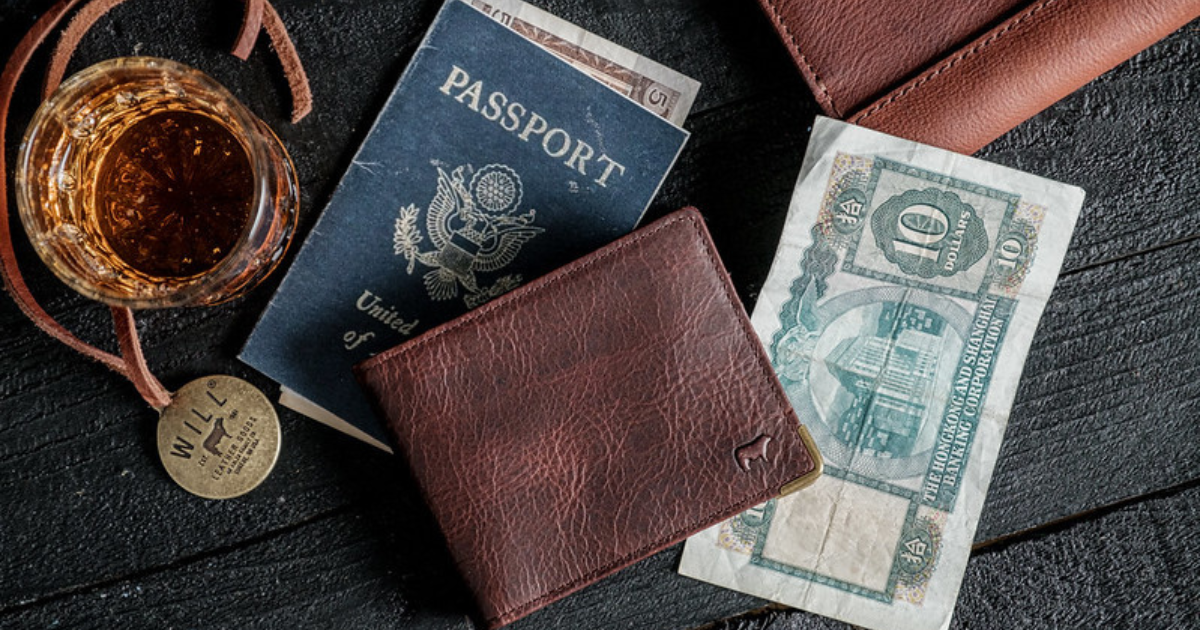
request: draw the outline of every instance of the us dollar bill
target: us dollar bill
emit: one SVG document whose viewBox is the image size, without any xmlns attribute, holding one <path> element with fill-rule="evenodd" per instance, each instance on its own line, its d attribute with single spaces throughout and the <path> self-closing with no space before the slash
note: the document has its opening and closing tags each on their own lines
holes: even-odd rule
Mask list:
<svg viewBox="0 0 1200 630">
<path fill-rule="evenodd" d="M 694 102 L 701 84 L 697 81 L 520 0 L 470 0 L 471 5 L 580 70 L 678 126 L 682 126 Z"/>
<path fill-rule="evenodd" d="M 816 122 L 773 265 L 751 320 L 801 421 L 807 426 L 825 459 L 825 474 L 806 490 L 761 505 L 688 539 L 680 566 L 682 574 L 868 628 L 938 629 L 949 625 L 987 489 L 1031 339 L 1056 280 L 1084 197 L 1082 189 L 821 117 Z"/>
</svg>

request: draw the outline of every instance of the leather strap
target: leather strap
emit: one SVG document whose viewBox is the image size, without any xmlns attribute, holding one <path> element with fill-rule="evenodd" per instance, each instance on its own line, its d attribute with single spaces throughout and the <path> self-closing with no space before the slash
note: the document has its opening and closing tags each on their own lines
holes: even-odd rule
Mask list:
<svg viewBox="0 0 1200 630">
<path fill-rule="evenodd" d="M 139 392 L 150 406 L 160 411 L 168 405 L 173 397 L 150 371 L 146 363 L 137 332 L 136 324 L 132 311 L 127 307 L 110 307 L 121 354 L 127 369 L 125 376 L 131 380 Z"/>
<path fill-rule="evenodd" d="M 80 340 L 45 312 L 31 294 L 19 270 L 13 248 L 7 204 L 7 171 L 4 151 L 0 150 L 0 198 L 0 273 L 6 289 L 20 308 L 39 328 L 70 347 L 128 377 L 128 371 L 123 359 L 98 349 Z M 6 137 L 8 112 L 17 81 L 34 52 L 63 17 L 79 0 L 60 0 L 40 18 L 20 42 L 9 58 L 0 76 L 0 139 Z"/>
<path fill-rule="evenodd" d="M 261 0 L 263 24 L 279 59 L 293 99 L 293 111 L 291 122 L 296 124 L 311 112 L 313 102 L 309 83 L 295 47 L 279 15 L 268 0 Z M 255 0 L 249 0 L 252 4 Z"/>
<path fill-rule="evenodd" d="M 264 0 L 246 0 L 242 24 L 236 41 L 231 53 L 243 61 L 247 60 L 252 50 L 262 26 L 262 16 Z"/>
<path fill-rule="evenodd" d="M 59 0 L 34 25 L 21 40 L 7 61 L 0 76 L 0 279 L 22 312 L 46 333 L 84 355 L 101 363 L 129 379 L 151 407 L 161 411 L 171 402 L 171 395 L 150 371 L 145 361 L 132 311 L 124 307 L 111 307 L 121 356 L 117 356 L 84 342 L 60 324 L 40 306 L 30 291 L 20 271 L 14 250 L 7 201 L 7 173 L 3 143 L 6 133 L 8 113 L 16 86 L 33 54 L 65 16 L 81 0 Z M 278 15 L 267 0 L 246 0 L 246 8 L 234 54 L 245 60 L 253 46 L 265 16 L 266 28 L 279 55 L 293 95 L 293 123 L 311 111 L 312 99 L 307 79 L 295 49 Z M 82 38 L 97 20 L 125 0 L 94 0 L 83 7 L 68 26 L 52 56 L 43 88 L 46 97 L 58 86 L 71 57 Z"/>
<path fill-rule="evenodd" d="M 297 52 L 280 17 L 268 0 L 245 0 L 245 8 L 239 34 L 230 53 L 243 61 L 247 59 L 257 39 L 258 34 L 264 26 L 279 59 L 292 96 L 292 123 L 298 123 L 312 110 L 312 94 L 306 74 Z M 61 81 L 72 55 L 85 35 L 99 19 L 126 0 L 93 0 L 82 8 L 65 29 L 50 58 L 43 89 L 43 98 L 48 98 Z"/>
</svg>

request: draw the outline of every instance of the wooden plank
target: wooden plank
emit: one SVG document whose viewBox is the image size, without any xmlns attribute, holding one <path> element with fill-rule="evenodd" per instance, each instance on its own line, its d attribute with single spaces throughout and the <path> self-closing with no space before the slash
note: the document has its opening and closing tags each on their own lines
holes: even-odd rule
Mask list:
<svg viewBox="0 0 1200 630">
<path fill-rule="evenodd" d="M 379 480 L 402 477 L 399 466 L 302 419 L 287 416 L 285 460 L 267 486 L 234 505 L 198 502 L 179 495 L 158 470 L 149 452 L 149 425 L 137 429 L 139 410 L 131 407 L 125 385 L 95 368 L 92 377 L 68 382 L 76 367 L 66 353 L 56 365 L 42 360 L 55 347 L 31 332 L 9 338 L 20 343 L 3 355 L 24 357 L 28 369 L 4 380 L 6 401 L 32 412 L 6 434 L 4 457 L 19 457 L 20 475 L 5 475 L 2 504 L 12 504 L 27 496 L 43 497 L 36 511 L 19 514 L 4 525 L 17 536 L 4 536 L 5 570 L 38 565 L 41 558 L 54 557 L 60 570 L 36 572 L 5 584 L 21 584 L 19 596 L 4 603 L 10 606 L 95 582 L 221 548 L 224 541 L 195 533 L 220 523 L 219 533 L 233 540 L 262 536 L 332 510 L 362 510 L 388 499 L 390 488 Z M 1189 412 L 1197 394 L 1191 379 L 1199 348 L 1189 323 L 1197 301 L 1200 242 L 1191 242 L 1063 277 L 1035 344 L 980 533 L 981 538 L 1022 528 L 1042 520 L 1197 474 L 1196 428 Z M 674 556 L 666 553 L 600 586 L 590 598 L 625 602 L 618 609 L 640 615 L 632 601 L 649 600 L 676 615 L 682 602 L 717 601 L 716 607 L 700 610 L 707 619 L 758 606 L 759 602 L 674 576 Z M 206 309 L 155 314 L 148 337 L 155 363 L 168 363 L 178 345 L 153 332 L 160 329 L 192 330 L 215 343 L 200 353 L 220 354 L 222 340 L 236 337 L 237 324 L 225 313 Z M 81 394 L 79 405 L 100 412 L 88 423 L 80 423 L 81 406 L 58 412 L 37 406 L 46 381 Z M 1116 479 L 1095 472 L 1124 455 L 1131 461 Z M 1165 386 L 1173 396 L 1144 399 L 1146 381 Z M 706 135 L 716 148 L 725 150 L 737 141 L 714 130 Z M 85 524 L 65 520 L 97 507 L 102 513 Z M 402 532 L 411 526 L 399 510 L 391 526 Z M 4 328 L 21 325 L 19 315 L 5 310 Z M 1125 358 L 1153 371 L 1138 379 Z M 84 319 L 85 328 L 103 332 L 106 322 Z M 185 373 L 196 355 L 171 368 Z M 728 120 L 717 118 L 714 126 L 728 129 Z M 2 460 L 6 472 L 15 468 L 9 459 Z M 346 492 L 356 493 L 352 503 L 344 502 Z M 570 617 L 570 608 L 553 615 Z M 54 525 L 44 525 L 47 511 Z M 627 590 L 638 595 L 620 599 Z"/>
<path fill-rule="evenodd" d="M 6 440 L 0 448 L 0 467 L 5 471 L 0 500 L 5 505 L 36 496 L 38 508 L 6 518 L 4 576 L 0 607 L 38 600 L 70 588 L 170 563 L 174 558 L 206 553 L 236 539 L 260 536 L 345 506 L 355 497 L 354 485 L 372 487 L 370 495 L 387 486 L 372 479 L 375 475 L 398 476 L 397 464 L 303 419 L 284 413 L 285 448 L 277 471 L 263 488 L 233 505 L 203 503 L 180 495 L 160 471 L 153 452 L 153 418 L 122 380 L 87 362 L 37 332 L 7 301 L 0 308 L 0 325 L 10 333 L 0 345 L 7 376 L 0 385 L 1 404 L 18 415 L 4 427 Z M 304 191 L 305 223 L 311 225 L 318 199 L 326 198 L 414 45 L 399 43 L 419 36 L 431 5 L 405 12 L 368 3 L 332 6 L 322 3 L 295 3 L 290 24 L 302 54 L 330 70 L 371 59 L 368 73 L 310 71 L 318 94 L 338 94 L 340 103 L 318 108 L 312 119 L 296 127 L 273 121 L 295 156 Z M 84 43 L 74 68 L 113 54 L 133 52 L 175 57 L 209 71 L 268 119 L 286 115 L 286 103 L 272 87 L 274 69 L 258 58 L 245 65 L 228 58 L 215 41 L 177 42 L 161 34 L 207 32 L 205 11 L 188 4 L 168 24 L 160 15 L 142 16 L 133 2 L 119 8 Z M 141 316 L 147 356 L 158 374 L 172 387 L 209 372 L 235 373 L 269 388 L 269 383 L 231 359 L 270 294 L 270 286 L 238 304 L 214 308 L 154 312 Z M 84 338 L 106 341 L 111 337 L 106 311 L 68 292 L 23 248 L 24 267 L 50 309 Z M 16 572 L 49 557 L 57 558 L 53 566 L 18 577 Z M 347 24 L 355 36 L 321 26 L 328 23 Z M 195 534 L 220 522 L 220 537 Z M 86 522 L 79 514 L 95 509 L 101 512 Z"/>
<path fill-rule="evenodd" d="M 0 627 L 98 627 L 120 618 L 124 627 L 384 627 L 471 630 L 463 615 L 462 590 L 452 576 L 430 568 L 441 560 L 431 555 L 429 541 L 400 535 L 386 524 L 395 514 L 356 514 L 344 510 L 223 553 L 182 560 L 162 570 L 82 588 L 35 607 L 16 609 L 0 617 Z M 1200 614 L 1200 586 L 1194 578 L 1200 563 L 1194 550 L 1200 543 L 1200 485 L 976 553 L 969 562 L 952 628 L 1031 627 L 1173 627 Z M 625 571 L 510 626 L 515 630 L 538 629 L 572 630 L 582 627 L 658 630 L 683 629 L 705 624 L 732 597 L 729 592 L 678 577 L 681 597 L 664 601 L 654 577 L 675 566 L 677 549 L 643 563 L 657 566 L 654 572 Z M 786 630 L 845 629 L 846 625 L 799 611 L 775 611 L 711 625 L 711 630 Z"/>
<path fill-rule="evenodd" d="M 1194 175 L 1200 163 L 1194 148 L 1200 133 L 1200 108 L 1195 107 L 1200 88 L 1200 20 L 1197 20 L 1056 104 L 985 148 L 979 157 L 1083 187 L 1088 195 L 1064 265 L 1067 272 L 1200 235 L 1200 213 L 1194 212 L 1190 201 L 1200 196 L 1200 179 Z"/>
<path fill-rule="evenodd" d="M 992 145 L 989 158 L 1088 187 L 1091 195 L 1067 264 L 1078 273 L 1065 277 L 1037 340 L 980 535 L 1007 533 L 1058 515 L 1196 476 L 1195 440 L 1185 422 L 1196 392 L 1187 382 L 1196 363 L 1196 340 L 1176 318 L 1192 315 L 1195 247 L 1185 244 L 1146 256 L 1135 255 L 1200 233 L 1195 215 L 1181 200 L 1196 199 L 1195 110 L 1180 100 L 1195 96 L 1197 34 L 1187 29 Z M 284 414 L 284 457 L 266 487 L 234 503 L 203 503 L 180 494 L 159 470 L 153 450 L 153 420 L 123 381 L 81 360 L 37 332 L 5 301 L 0 306 L 0 411 L 0 506 L 22 506 L 0 521 L 0 610 L 25 615 L 134 575 L 184 573 L 189 558 L 201 565 L 286 536 L 289 542 L 262 556 L 275 562 L 298 549 L 309 555 L 376 536 L 420 537 L 415 494 L 391 485 L 403 476 L 397 463 L 291 414 Z M 551 9 L 708 82 L 689 127 L 695 135 L 652 212 L 656 215 L 692 202 L 703 209 L 744 300 L 752 301 L 770 263 L 815 106 L 753 3 L 698 3 L 682 0 L 625 9 L 559 1 Z M 74 67 L 137 49 L 206 68 L 271 123 L 294 153 L 304 192 L 303 230 L 308 230 L 433 14 L 438 2 L 279 2 L 313 78 L 318 110 L 298 127 L 283 123 L 288 107 L 272 60 L 261 46 L 245 65 L 223 52 L 236 29 L 237 4 L 198 0 L 172 6 L 172 14 L 139 13 L 138 2 L 118 9 L 86 42 Z M 143 316 L 148 357 L 171 386 L 212 371 L 238 374 L 268 384 L 231 359 L 271 293 L 270 285 L 244 301 L 213 309 L 175 310 Z M 623 624 L 644 613 L 647 619 L 711 619 L 759 605 L 758 601 L 676 577 L 670 551 L 577 596 L 614 611 L 595 617 Z M 89 339 L 108 338 L 106 312 L 63 290 L 25 247 L 22 258 L 52 310 Z M 29 2 L 8 0 L 0 34 L 19 33 L 32 20 Z M 1120 478 L 1098 476 L 1093 460 L 1113 455 L 1138 456 Z M 319 526 L 353 517 L 371 520 L 371 528 L 345 540 Z M 533 624 L 566 627 L 579 618 L 549 611 Z M 342 581 L 375 580 L 374 572 L 345 570 Z M 1148 396 L 1148 386 L 1166 384 L 1171 398 Z M 428 569 L 416 569 L 404 584 L 421 584 Z M 1154 432 L 1160 414 L 1176 435 Z M 400 506 L 375 516 L 376 504 Z M 252 588 L 271 582 L 259 572 Z M 648 613 L 634 604 L 652 602 Z"/>
<path fill-rule="evenodd" d="M 951 628 L 1191 628 L 1200 614 L 1200 583 L 1194 578 L 1200 569 L 1200 557 L 1194 552 L 1200 541 L 1200 487 L 1194 487 L 1160 496 L 974 554 L 969 562 Z M 851 626 L 797 611 L 768 611 L 711 625 L 703 630 L 848 630 Z"/>
<path fill-rule="evenodd" d="M 259 541 L 250 541 L 233 546 L 222 553 L 183 558 L 160 569 L 126 578 L 82 585 L 37 606 L 15 607 L 0 618 L 0 627 L 23 628 L 37 627 L 210 628 L 246 627 L 269 628 L 348 627 L 378 628 L 398 625 L 421 630 L 449 629 L 470 630 L 462 614 L 461 587 L 451 573 L 429 571 L 430 551 L 439 549 L 422 539 L 399 537 L 356 515 L 343 511 L 327 514 Z"/>
<path fill-rule="evenodd" d="M 8 376 L 0 387 L 4 408 L 15 410 L 17 418 L 2 430 L 0 446 L 0 505 L 38 496 L 38 509 L 17 515 L 6 524 L 16 534 L 0 539 L 0 552 L 7 554 L 2 567 L 36 566 L 39 558 L 56 557 L 56 563 L 0 592 L 0 608 L 48 597 L 59 591 L 164 564 L 222 547 L 225 539 L 195 534 L 205 523 L 220 523 L 223 537 L 256 537 L 350 504 L 357 497 L 366 502 L 386 500 L 390 479 L 404 476 L 396 461 L 291 413 L 283 413 L 284 445 L 279 467 L 264 487 L 232 504 L 202 502 L 180 494 L 161 471 L 153 450 L 153 417 L 123 380 L 85 361 L 35 330 L 7 301 L 0 306 L 0 327 L 14 332 L 0 340 L 0 354 Z M 145 349 L 149 362 L 171 387 L 208 373 L 233 373 L 272 391 L 270 383 L 231 358 L 269 293 L 261 291 L 243 303 L 206 309 L 178 309 L 142 314 Z M 730 152 L 746 153 L 755 172 L 803 142 L 803 128 L 779 135 L 767 125 L 746 125 L 748 119 L 782 122 L 797 114 L 790 101 L 774 100 L 741 116 L 734 110 L 697 120 L 697 135 L 704 137 L 680 164 L 679 173 L 693 172 L 715 157 Z M 730 265 L 737 279 L 765 274 L 772 253 L 754 237 L 754 226 L 745 227 L 734 180 L 700 187 L 715 208 L 730 207 L 736 214 L 708 213 L 723 252 L 730 247 L 757 254 L 757 267 Z M 111 336 L 105 310 L 65 290 L 30 255 L 27 266 L 51 299 L 46 305 L 83 338 L 105 340 Z M 760 193 L 774 196 L 776 206 L 786 206 L 791 176 L 761 182 Z M 81 510 L 104 509 L 101 518 L 75 523 Z M 664 194 L 680 198 L 694 186 L 686 180 Z M 656 203 L 657 212 L 666 212 L 684 201 Z M 746 260 L 739 254 L 724 254 L 727 260 Z M 55 525 L 42 527 L 48 515 Z"/>
<path fill-rule="evenodd" d="M 295 415 L 284 413 L 284 449 L 277 471 L 263 488 L 233 504 L 201 502 L 180 494 L 159 469 L 153 446 L 153 417 L 124 381 L 42 335 L 6 300 L 0 303 L 0 360 L 5 376 L 0 382 L 0 404 L 8 418 L 0 433 L 0 505 L 14 505 L 35 496 L 34 507 L 3 519 L 0 608 L 16 606 L 101 581 L 222 548 L 231 541 L 262 536 L 350 505 L 366 486 L 369 502 L 391 485 L 376 478 L 400 477 L 397 463 Z M 218 10 L 216 1 L 183 3 L 169 15 L 144 11 L 132 2 L 118 8 L 85 40 L 72 68 L 114 55 L 136 53 L 171 57 L 206 69 L 279 130 L 295 158 L 302 185 L 305 230 L 316 217 L 315 207 L 328 196 L 439 3 L 279 3 L 310 71 L 318 97 L 318 111 L 298 127 L 281 122 L 288 109 L 270 58 L 258 51 L 247 65 L 230 58 L 208 12 Z M 140 315 L 146 354 L 157 374 L 173 388 L 206 373 L 229 373 L 251 379 L 270 392 L 271 384 L 232 359 L 272 290 L 269 285 L 236 304 L 206 309 L 177 309 Z M 65 290 L 24 244 L 20 252 L 28 278 L 51 312 L 82 337 L 112 348 L 107 311 Z M 33 19 L 27 8 L 2 23 L 16 38 Z M 36 76 L 25 82 L 24 108 L 13 119 L 25 120 L 35 105 Z M 724 8 L 710 8 L 708 18 L 691 20 L 698 25 L 729 23 Z M 759 19 L 756 13 L 732 18 L 732 24 Z M 236 6 L 217 13 L 233 20 Z M 753 55 L 742 55 L 742 64 L 757 63 Z M 18 138 L 10 136 L 10 156 Z"/>
<path fill-rule="evenodd" d="M 101 627 L 119 619 L 121 627 L 258 628 L 335 627 L 439 629 L 472 630 L 463 611 L 468 610 L 464 592 L 435 539 L 398 530 L 390 525 L 400 515 L 392 509 L 363 513 L 342 509 L 258 540 L 249 540 L 214 553 L 182 558 L 156 570 L 79 586 L 35 605 L 14 606 L 0 612 L 0 628 L 55 627 Z M 685 613 L 677 600 L 666 598 L 657 580 L 677 563 L 678 549 L 649 560 L 650 571 L 626 571 L 510 627 L 573 629 L 583 627 L 682 628 L 742 610 L 746 597 L 668 573 L 691 598 Z"/>
<path fill-rule="evenodd" d="M 1193 479 L 1200 475 L 1200 424 L 1194 422 L 1200 403 L 1200 333 L 1194 324 L 1200 313 L 1200 241 L 1194 241 L 1061 277 L 1033 344 L 976 539 L 986 540 L 1095 507 Z"/>
</svg>

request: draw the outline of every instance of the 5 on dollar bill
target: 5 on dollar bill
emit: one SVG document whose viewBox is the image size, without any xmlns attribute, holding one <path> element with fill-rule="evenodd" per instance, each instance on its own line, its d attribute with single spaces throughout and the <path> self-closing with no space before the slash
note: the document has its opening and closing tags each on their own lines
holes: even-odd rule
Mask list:
<svg viewBox="0 0 1200 630">
<path fill-rule="evenodd" d="M 825 118 L 817 118 L 777 253 L 751 320 L 793 405 L 826 459 L 825 475 L 809 489 L 755 508 L 689 539 L 680 568 L 683 574 L 869 628 L 947 628 L 1020 375 L 1039 318 L 1055 283 L 1084 195 L 1078 188 Z"/>
</svg>

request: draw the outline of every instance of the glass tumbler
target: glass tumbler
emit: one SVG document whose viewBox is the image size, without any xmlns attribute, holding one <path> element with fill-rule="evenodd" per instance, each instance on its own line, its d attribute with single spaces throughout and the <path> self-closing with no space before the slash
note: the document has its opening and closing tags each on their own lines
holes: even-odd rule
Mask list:
<svg viewBox="0 0 1200 630">
<path fill-rule="evenodd" d="M 38 109 L 19 148 L 14 189 L 21 220 L 37 253 L 59 278 L 81 294 L 109 304 L 139 308 L 216 304 L 240 296 L 263 280 L 278 264 L 292 239 L 300 199 L 293 164 L 278 137 L 221 85 L 200 71 L 172 61 L 148 57 L 127 57 L 104 61 L 71 76 Z"/>
</svg>

